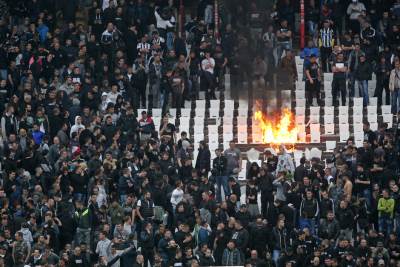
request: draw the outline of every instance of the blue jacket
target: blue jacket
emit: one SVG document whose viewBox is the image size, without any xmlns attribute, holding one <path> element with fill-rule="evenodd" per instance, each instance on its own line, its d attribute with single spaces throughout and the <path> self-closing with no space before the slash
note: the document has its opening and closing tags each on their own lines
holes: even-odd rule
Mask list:
<svg viewBox="0 0 400 267">
<path fill-rule="evenodd" d="M 316 57 L 319 57 L 320 55 L 319 48 L 315 47 L 309 48 L 310 47 L 305 47 L 301 53 L 300 52 L 300 56 L 303 60 L 304 58 L 304 64 L 305 66 L 308 62 L 309 64 L 309 59 L 312 54 L 316 55 Z"/>
<path fill-rule="evenodd" d="M 42 24 L 43 25 L 40 25 L 37 29 L 41 43 L 44 43 L 46 41 L 47 37 L 47 33 L 49 30 L 49 29 L 46 25 Z"/>
</svg>

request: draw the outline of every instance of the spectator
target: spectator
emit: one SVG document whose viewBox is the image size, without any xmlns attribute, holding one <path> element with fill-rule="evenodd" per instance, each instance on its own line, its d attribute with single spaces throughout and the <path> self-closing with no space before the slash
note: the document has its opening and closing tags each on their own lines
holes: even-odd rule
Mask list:
<svg viewBox="0 0 400 267">
<path fill-rule="evenodd" d="M 392 226 L 392 221 L 394 209 L 394 203 L 395 203 L 393 198 L 390 198 L 388 190 L 384 189 L 382 192 L 382 196 L 383 197 L 379 198 L 378 204 L 379 220 L 379 230 L 381 233 L 388 234 L 392 232 L 393 224 Z"/>
<path fill-rule="evenodd" d="M 359 90 L 359 94 L 363 97 L 363 104 L 365 108 L 369 103 L 368 84 L 368 80 L 371 80 L 372 70 L 371 66 L 366 60 L 365 54 L 360 56 L 360 61 L 356 70 L 355 71 L 355 77 L 358 83 Z"/>
<path fill-rule="evenodd" d="M 318 106 L 320 103 L 320 95 L 319 91 L 320 83 L 320 73 L 319 66 L 316 60 L 316 55 L 311 55 L 310 58 L 310 62 L 306 67 L 305 71 L 306 77 L 306 81 L 307 101 L 307 105 L 313 105 L 313 103 L 314 95 L 317 100 Z"/>
<path fill-rule="evenodd" d="M 346 74 L 348 70 L 348 68 L 347 64 L 344 60 L 344 56 L 341 52 L 340 54 L 338 54 L 334 63 L 332 67 L 333 76 L 332 85 L 332 94 L 333 102 L 335 106 L 338 106 L 338 100 L 337 102 L 338 93 L 340 93 L 342 102 L 342 105 L 346 105 Z"/>
<path fill-rule="evenodd" d="M 395 64 L 395 68 L 391 70 L 390 74 L 389 83 L 389 90 L 391 91 L 392 107 L 392 111 L 394 114 L 399 113 L 400 109 L 400 99 L 399 95 L 400 83 L 400 62 L 396 60 Z"/>
</svg>

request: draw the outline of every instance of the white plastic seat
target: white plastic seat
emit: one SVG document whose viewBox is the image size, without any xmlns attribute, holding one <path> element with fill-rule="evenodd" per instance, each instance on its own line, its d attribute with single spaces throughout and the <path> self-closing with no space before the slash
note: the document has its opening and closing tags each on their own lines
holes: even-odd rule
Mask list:
<svg viewBox="0 0 400 267">
<path fill-rule="evenodd" d="M 206 101 L 204 100 L 196 100 L 196 110 L 199 109 L 205 109 L 206 107 Z"/>
<path fill-rule="evenodd" d="M 245 117 L 237 117 L 237 124 L 240 125 L 247 125 L 247 116 Z M 225 122 L 225 119 L 224 120 Z"/>
<path fill-rule="evenodd" d="M 339 124 L 346 124 L 350 121 L 349 120 L 348 114 L 339 114 Z"/>
<path fill-rule="evenodd" d="M 377 131 L 378 129 L 378 123 L 376 122 L 370 122 L 370 129 L 373 131 Z"/>
<path fill-rule="evenodd" d="M 188 109 L 184 108 L 186 109 L 181 109 L 181 117 L 190 117 L 191 115 L 191 109 Z"/>
<path fill-rule="evenodd" d="M 195 115 L 196 117 L 200 117 L 204 118 L 205 116 L 205 109 L 201 108 L 196 108 L 195 111 Z"/>
<path fill-rule="evenodd" d="M 353 106 L 353 115 L 361 115 L 362 117 L 363 113 L 363 106 L 361 105 L 357 106 Z"/>
<path fill-rule="evenodd" d="M 321 159 L 322 155 L 322 151 L 315 147 L 313 147 L 312 149 L 311 147 L 310 153 L 310 157 L 312 158 L 316 158 Z"/>
<path fill-rule="evenodd" d="M 210 118 L 218 118 L 219 116 L 219 107 L 218 109 L 212 108 L 209 109 L 209 114 Z"/>
<path fill-rule="evenodd" d="M 369 123 L 373 122 L 377 122 L 377 114 L 373 114 L 369 113 L 367 115 L 367 119 Z"/>
<path fill-rule="evenodd" d="M 354 132 L 354 140 L 357 141 L 363 141 L 364 139 L 364 133 L 362 132 L 357 131 L 359 132 Z"/>
<path fill-rule="evenodd" d="M 320 117 L 320 107 L 310 107 L 310 122 L 313 123 L 319 123 Z"/>
<path fill-rule="evenodd" d="M 211 134 L 218 134 L 218 126 L 216 125 L 208 125 L 208 132 L 209 136 Z"/>
<path fill-rule="evenodd" d="M 152 116 L 155 117 L 161 117 L 162 111 L 162 109 L 152 109 Z"/>
<path fill-rule="evenodd" d="M 392 109 L 391 105 L 383 105 L 381 106 L 382 112 L 382 114 L 392 114 L 392 111 L 391 107 Z"/>
<path fill-rule="evenodd" d="M 228 108 L 234 109 L 234 100 L 224 100 L 224 107 L 226 108 L 230 107 Z"/>
<path fill-rule="evenodd" d="M 331 93 L 332 89 L 332 81 L 324 81 L 324 88 L 325 94 L 330 93 Z"/>
<path fill-rule="evenodd" d="M 348 106 L 339 106 L 339 115 L 348 115 L 349 111 L 348 113 Z"/>
<path fill-rule="evenodd" d="M 361 123 L 357 123 L 353 124 L 353 131 L 354 133 L 359 132 L 363 133 L 363 124 Z"/>
<path fill-rule="evenodd" d="M 335 124 L 333 123 L 327 123 L 329 124 L 324 124 L 324 134 L 327 135 L 334 135 L 335 133 Z"/>
<path fill-rule="evenodd" d="M 339 130 L 340 142 L 346 142 L 350 136 L 349 128 L 349 124 L 339 124 Z"/>
<path fill-rule="evenodd" d="M 223 120 L 223 124 L 224 128 L 225 126 L 229 126 L 232 127 L 233 125 L 233 121 L 232 119 L 228 117 L 229 118 L 224 118 Z"/>
<path fill-rule="evenodd" d="M 334 115 L 332 114 L 325 114 L 324 117 L 324 122 L 325 124 L 329 124 L 334 123 Z"/>
<path fill-rule="evenodd" d="M 363 116 L 361 115 L 353 115 L 353 123 L 362 123 L 363 121 Z"/>
<path fill-rule="evenodd" d="M 222 135 L 223 139 L 223 141 L 228 143 L 234 139 L 233 132 L 229 133 L 227 133 Z"/>
<path fill-rule="evenodd" d="M 376 97 L 370 97 L 369 100 L 369 106 L 378 106 L 378 98 Z"/>
<path fill-rule="evenodd" d="M 353 104 L 354 106 L 358 106 L 362 107 L 363 105 L 363 98 L 361 97 L 356 97 L 354 98 L 353 99 Z"/>
<path fill-rule="evenodd" d="M 200 133 L 196 133 L 195 135 L 194 133 L 194 142 L 197 143 L 204 140 L 204 134 Z"/>
<path fill-rule="evenodd" d="M 220 100 L 210 100 L 210 110 L 211 108 L 214 109 L 218 109 L 219 111 L 220 105 Z"/>
<path fill-rule="evenodd" d="M 247 144 L 247 132 L 241 132 L 237 134 L 238 138 L 238 143 L 241 144 Z"/>
<path fill-rule="evenodd" d="M 324 73 L 323 75 L 324 81 L 332 81 L 333 79 L 333 73 Z"/>
<path fill-rule="evenodd" d="M 296 91 L 304 91 L 305 89 L 305 82 L 300 80 L 301 81 L 296 81 L 295 85 Z"/>
<path fill-rule="evenodd" d="M 296 115 L 301 115 L 305 116 L 305 107 L 296 107 L 295 110 Z"/>
<path fill-rule="evenodd" d="M 204 127 L 204 118 L 202 117 L 195 117 L 194 120 L 194 125 L 195 127 L 199 126 Z"/>
<path fill-rule="evenodd" d="M 297 97 L 296 102 L 296 107 L 305 107 L 306 105 L 306 99 L 298 99 Z"/>
<path fill-rule="evenodd" d="M 262 139 L 262 133 L 254 133 L 253 131 L 252 135 L 253 143 L 256 144 L 261 144 L 263 140 Z"/>
<path fill-rule="evenodd" d="M 324 109 L 324 115 L 334 115 L 334 107 L 330 106 L 325 106 Z"/>
<path fill-rule="evenodd" d="M 372 106 L 374 105 L 370 105 L 368 106 L 367 107 L 367 114 L 373 114 L 377 115 L 377 107 L 376 105 Z"/>
<path fill-rule="evenodd" d="M 295 121 L 296 125 L 299 124 L 304 124 L 305 122 L 305 116 L 303 115 L 296 115 L 295 117 Z"/>
<path fill-rule="evenodd" d="M 393 115 L 391 114 L 382 114 L 383 122 L 388 123 L 392 123 L 393 121 Z"/>
<path fill-rule="evenodd" d="M 239 107 L 238 112 L 238 116 L 242 117 L 246 117 L 247 119 L 248 114 L 248 110 L 247 106 L 246 108 L 243 108 Z"/>
<path fill-rule="evenodd" d="M 311 139 L 311 143 L 320 143 L 320 124 L 310 124 L 310 131 Z"/>
<path fill-rule="evenodd" d="M 232 109 L 224 109 L 224 116 L 222 117 L 227 118 L 231 118 L 231 120 L 234 116 L 234 110 Z"/>
<path fill-rule="evenodd" d="M 295 95 L 296 100 L 303 99 L 305 99 L 305 91 L 300 90 L 296 90 Z M 296 104 L 297 106 L 297 103 Z"/>
<path fill-rule="evenodd" d="M 335 150 L 336 146 L 336 141 L 327 141 L 325 142 L 326 144 L 326 152 L 333 152 Z"/>
</svg>

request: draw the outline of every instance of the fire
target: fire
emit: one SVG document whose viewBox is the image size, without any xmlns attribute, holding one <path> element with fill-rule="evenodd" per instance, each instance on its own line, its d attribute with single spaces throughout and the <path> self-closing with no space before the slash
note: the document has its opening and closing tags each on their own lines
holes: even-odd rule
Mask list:
<svg viewBox="0 0 400 267">
<path fill-rule="evenodd" d="M 279 114 L 277 118 L 271 119 L 269 118 L 260 111 L 255 112 L 255 119 L 260 122 L 260 126 L 262 131 L 262 140 L 264 143 L 277 144 L 293 144 L 297 142 L 298 130 L 295 124 L 293 115 L 288 109 L 284 109 L 281 114 Z"/>
</svg>

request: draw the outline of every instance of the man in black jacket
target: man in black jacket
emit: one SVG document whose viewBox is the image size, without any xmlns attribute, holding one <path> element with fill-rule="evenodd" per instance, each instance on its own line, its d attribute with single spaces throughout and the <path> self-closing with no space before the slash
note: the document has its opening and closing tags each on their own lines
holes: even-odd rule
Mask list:
<svg viewBox="0 0 400 267">
<path fill-rule="evenodd" d="M 253 226 L 250 231 L 250 248 L 255 250 L 259 256 L 261 258 L 265 258 L 266 250 L 268 243 L 271 230 L 267 227 L 266 221 L 267 220 L 263 221 L 262 216 L 259 215 L 256 220 L 255 224 Z"/>
<path fill-rule="evenodd" d="M 154 263 L 154 245 L 155 247 L 154 240 L 154 233 L 153 229 L 152 224 L 151 222 L 146 222 L 143 229 L 140 234 L 140 242 L 141 252 L 144 258 L 145 267 L 147 264 L 149 260 L 152 267 Z"/>
<path fill-rule="evenodd" d="M 222 152 L 220 148 L 215 149 L 216 157 L 213 161 L 213 166 L 212 173 L 215 178 L 217 185 L 217 192 L 216 197 L 218 202 L 222 201 L 221 191 L 221 187 L 223 187 L 225 197 L 229 195 L 229 190 L 227 172 L 226 174 L 227 161 L 226 157 L 222 154 Z"/>
<path fill-rule="evenodd" d="M 355 77 L 358 83 L 359 89 L 359 93 L 363 98 L 363 105 L 364 107 L 368 105 L 369 101 L 368 88 L 368 80 L 372 80 L 372 70 L 371 65 L 370 63 L 366 61 L 366 58 L 364 54 L 362 54 L 361 53 L 359 61 L 360 60 L 358 67 L 356 69 L 355 73 Z"/>
<path fill-rule="evenodd" d="M 237 248 L 241 251 L 242 257 L 243 259 L 244 252 L 245 254 L 247 247 L 248 249 L 249 237 L 249 233 L 243 226 L 241 221 L 240 220 L 236 220 L 235 223 L 235 229 L 232 235 L 232 241 L 233 239 L 235 243 Z"/>
</svg>

